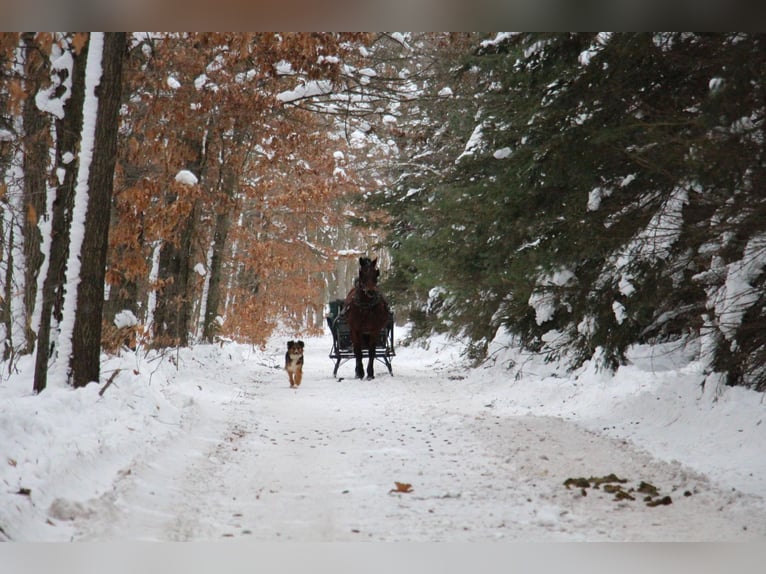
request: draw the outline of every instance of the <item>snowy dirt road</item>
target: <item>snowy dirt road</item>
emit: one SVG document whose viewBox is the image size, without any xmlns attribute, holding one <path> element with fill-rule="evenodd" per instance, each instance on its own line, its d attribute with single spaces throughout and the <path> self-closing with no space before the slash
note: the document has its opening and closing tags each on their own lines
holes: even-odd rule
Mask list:
<svg viewBox="0 0 766 574">
<path fill-rule="evenodd" d="M 353 381 L 353 364 L 342 365 L 337 382 L 327 355 L 330 339 L 308 339 L 304 383 L 297 391 L 289 388 L 286 373 L 280 368 L 282 348 L 269 349 L 268 359 L 219 361 L 214 369 L 200 369 L 197 375 L 177 381 L 179 405 L 183 406 L 182 431 L 135 459 L 118 473 L 110 490 L 78 506 L 71 522 L 73 540 L 87 541 L 118 540 L 201 541 L 231 539 L 309 541 L 631 541 L 738 540 L 763 539 L 766 532 L 762 500 L 719 487 L 676 463 L 661 462 L 623 441 L 603 437 L 553 417 L 517 416 L 501 412 L 482 393 L 478 374 L 459 369 L 451 358 L 417 349 L 399 348 L 392 378 L 379 363 L 375 381 Z M 671 500 L 673 504 L 648 506 L 645 497 L 657 502 Z M 626 481 L 597 483 L 612 474 Z M 207 356 L 199 364 L 211 365 Z"/>
</svg>

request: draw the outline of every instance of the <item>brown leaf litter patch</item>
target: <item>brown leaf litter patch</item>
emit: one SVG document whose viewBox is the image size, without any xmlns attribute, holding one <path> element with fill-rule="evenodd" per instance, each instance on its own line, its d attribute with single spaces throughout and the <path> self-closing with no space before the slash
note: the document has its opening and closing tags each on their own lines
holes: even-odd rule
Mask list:
<svg viewBox="0 0 766 574">
<path fill-rule="evenodd" d="M 582 477 L 566 479 L 563 484 L 567 489 L 578 488 L 583 496 L 588 496 L 588 489 L 601 490 L 614 496 L 614 501 L 634 501 L 640 498 L 649 507 L 665 506 L 673 503 L 670 496 L 661 494 L 659 489 L 651 483 L 642 480 L 636 487 L 627 487 L 628 481 L 612 473 L 601 477 L 592 476 L 588 478 Z M 686 496 L 692 495 L 687 490 Z"/>
</svg>

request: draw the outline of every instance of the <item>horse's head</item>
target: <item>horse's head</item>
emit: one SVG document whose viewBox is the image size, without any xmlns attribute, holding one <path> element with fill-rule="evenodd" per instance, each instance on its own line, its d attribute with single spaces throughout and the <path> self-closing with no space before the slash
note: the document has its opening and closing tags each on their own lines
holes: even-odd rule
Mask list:
<svg viewBox="0 0 766 574">
<path fill-rule="evenodd" d="M 377 283 L 380 272 L 376 267 L 377 261 L 377 257 L 373 260 L 363 257 L 359 259 L 360 266 L 358 284 L 364 294 L 368 297 L 373 297 L 377 289 Z"/>
</svg>

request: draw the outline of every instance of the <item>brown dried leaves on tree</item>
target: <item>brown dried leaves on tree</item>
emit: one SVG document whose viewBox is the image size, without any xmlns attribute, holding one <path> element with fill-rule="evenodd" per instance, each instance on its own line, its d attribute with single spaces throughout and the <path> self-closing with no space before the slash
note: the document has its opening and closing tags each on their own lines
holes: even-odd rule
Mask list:
<svg viewBox="0 0 766 574">
<path fill-rule="evenodd" d="M 251 342 L 263 342 L 278 320 L 299 323 L 304 310 L 318 298 L 317 274 L 334 263 L 323 243 L 323 229 L 339 225 L 337 201 L 353 189 L 352 175 L 337 177 L 333 152 L 345 146 L 340 139 L 332 141 L 329 119 L 285 105 L 275 96 L 295 86 L 296 78 L 279 74 L 285 63 L 308 80 L 321 79 L 334 83 L 341 73 L 340 62 L 354 52 L 353 43 L 365 40 L 364 34 L 255 34 L 209 33 L 138 37 L 130 51 L 112 229 L 108 278 L 116 297 L 132 294 L 145 302 L 148 292 L 161 286 L 148 284 L 153 251 L 159 243 L 172 245 L 186 270 L 207 266 L 210 248 L 221 262 L 219 283 L 226 291 L 215 313 L 227 317 L 220 334 Z M 194 308 L 187 321 L 201 321 L 202 282 L 195 272 L 174 296 L 177 304 Z M 179 186 L 173 179 L 184 168 L 199 178 L 196 186 Z M 181 278 L 159 275 L 166 284 L 178 283 Z M 158 289 L 158 299 L 172 291 Z"/>
</svg>

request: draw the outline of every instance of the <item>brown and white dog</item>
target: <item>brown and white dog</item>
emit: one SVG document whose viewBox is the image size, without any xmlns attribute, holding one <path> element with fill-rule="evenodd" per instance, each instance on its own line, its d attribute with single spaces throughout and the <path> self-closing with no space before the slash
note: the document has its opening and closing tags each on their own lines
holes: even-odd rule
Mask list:
<svg viewBox="0 0 766 574">
<path fill-rule="evenodd" d="M 285 355 L 285 368 L 288 374 L 290 384 L 290 388 L 296 388 L 300 386 L 302 378 L 302 370 L 304 362 L 303 349 L 304 351 L 304 342 L 300 340 L 296 341 L 291 340 L 287 344 L 288 349 Z"/>
</svg>

